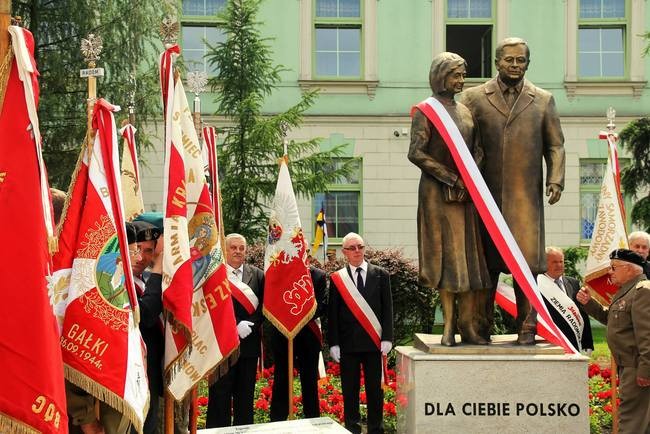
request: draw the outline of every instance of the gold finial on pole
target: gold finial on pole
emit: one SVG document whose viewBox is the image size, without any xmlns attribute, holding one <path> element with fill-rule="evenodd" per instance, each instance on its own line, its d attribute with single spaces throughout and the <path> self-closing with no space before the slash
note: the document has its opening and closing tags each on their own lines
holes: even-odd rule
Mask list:
<svg viewBox="0 0 650 434">
<path fill-rule="evenodd" d="M 92 113 L 93 107 L 97 97 L 96 77 L 104 76 L 104 68 L 97 68 L 97 62 L 100 58 L 100 55 L 103 48 L 103 41 L 100 36 L 90 33 L 87 38 L 81 40 L 81 51 L 88 66 L 88 68 L 80 70 L 80 77 L 84 78 L 88 78 L 87 120 L 87 131 L 91 133 Z M 93 133 L 88 136 L 88 144 L 91 145 Z"/>
<path fill-rule="evenodd" d="M 614 132 L 612 131 L 616 128 L 615 124 L 616 110 L 612 107 L 610 106 L 607 110 L 606 115 L 608 120 L 608 124 L 607 126 L 608 130 Z"/>
</svg>

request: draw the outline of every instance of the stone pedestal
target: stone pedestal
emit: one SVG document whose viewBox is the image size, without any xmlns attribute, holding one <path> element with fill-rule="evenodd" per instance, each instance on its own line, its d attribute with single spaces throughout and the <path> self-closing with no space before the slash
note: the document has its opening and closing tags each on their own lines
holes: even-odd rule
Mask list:
<svg viewBox="0 0 650 434">
<path fill-rule="evenodd" d="M 493 337 L 494 342 L 487 346 L 460 345 L 456 347 L 444 347 L 439 344 L 440 336 L 417 335 L 416 343 L 420 350 L 413 347 L 398 347 L 398 432 L 403 433 L 569 433 L 589 433 L 588 398 L 588 358 L 581 355 L 565 355 L 562 349 L 541 341 L 536 346 L 519 346 L 515 343 L 516 335 Z"/>
<path fill-rule="evenodd" d="M 200 434 L 298 434 L 350 434 L 347 430 L 331 419 L 326 417 L 319 417 L 321 418 L 304 419 L 288 421 L 257 424 L 199 430 Z"/>
</svg>

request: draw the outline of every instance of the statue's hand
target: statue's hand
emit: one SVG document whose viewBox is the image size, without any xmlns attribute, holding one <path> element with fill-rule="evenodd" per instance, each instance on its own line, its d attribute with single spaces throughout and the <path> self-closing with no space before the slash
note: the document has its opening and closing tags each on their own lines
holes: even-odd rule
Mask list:
<svg viewBox="0 0 650 434">
<path fill-rule="evenodd" d="M 466 187 L 462 179 L 463 178 L 458 177 L 458 178 L 455 184 L 455 187 L 459 189 L 465 189 Z"/>
<path fill-rule="evenodd" d="M 562 191 L 560 185 L 556 184 L 549 184 L 546 189 L 546 196 L 549 197 L 548 203 L 551 205 L 555 203 L 560 199 Z"/>
</svg>

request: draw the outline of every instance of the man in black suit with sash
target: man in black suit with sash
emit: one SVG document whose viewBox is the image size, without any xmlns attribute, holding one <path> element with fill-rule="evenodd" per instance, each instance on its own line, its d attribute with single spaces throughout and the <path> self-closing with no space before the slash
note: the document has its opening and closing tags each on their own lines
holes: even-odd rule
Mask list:
<svg viewBox="0 0 650 434">
<path fill-rule="evenodd" d="M 555 281 L 556 285 L 576 304 L 583 320 L 584 325 L 580 345 L 580 349 L 589 353 L 593 352 L 594 347 L 591 327 L 588 314 L 584 310 L 582 304 L 577 302 L 577 295 L 581 286 L 579 280 L 564 275 L 564 255 L 562 250 L 556 247 L 546 247 L 547 269 L 546 275 L 550 278 Z M 573 333 L 569 330 L 565 331 L 565 327 L 569 326 L 563 318 L 556 320 L 555 315 L 557 311 L 546 303 L 548 308 L 554 321 L 562 331 L 569 339 Z"/>
<path fill-rule="evenodd" d="M 225 238 L 227 267 L 240 342 L 238 361 L 230 367 L 229 372 L 209 387 L 209 400 L 206 419 L 206 428 L 252 424 L 254 412 L 253 406 L 257 363 L 260 353 L 261 338 L 260 327 L 263 319 L 262 308 L 264 281 L 264 272 L 258 268 L 245 263 L 247 245 L 244 237 L 239 234 L 230 234 Z M 231 406 L 232 408 L 232 424 L 231 421 Z"/>
<path fill-rule="evenodd" d="M 322 345 L 322 336 L 320 326 L 317 322 L 326 312 L 327 282 L 327 277 L 325 272 L 310 265 L 310 271 L 317 303 L 316 311 L 313 317 L 293 339 L 293 349 L 300 375 L 303 409 L 305 418 L 315 418 L 320 416 L 320 409 L 317 390 L 319 357 Z M 270 421 L 277 421 L 286 420 L 289 411 L 288 402 L 288 340 L 276 328 L 271 327 L 270 344 L 275 364 L 274 379 L 270 412 Z"/>
<path fill-rule="evenodd" d="M 332 358 L 340 364 L 342 389 L 344 400 L 345 428 L 356 434 L 361 433 L 359 406 L 360 371 L 363 364 L 368 415 L 368 434 L 383 433 L 383 391 L 381 386 L 382 358 L 391 350 L 393 341 L 392 298 L 389 273 L 382 268 L 366 262 L 364 258 L 364 242 L 360 235 L 350 232 L 343 239 L 343 252 L 348 262 L 347 266 L 331 275 L 328 315 L 328 339 Z"/>
</svg>

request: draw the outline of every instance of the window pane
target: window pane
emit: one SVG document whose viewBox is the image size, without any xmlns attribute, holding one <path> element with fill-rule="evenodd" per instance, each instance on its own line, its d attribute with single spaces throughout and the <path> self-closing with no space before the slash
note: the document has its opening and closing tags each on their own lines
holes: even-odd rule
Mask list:
<svg viewBox="0 0 650 434">
<path fill-rule="evenodd" d="M 470 0 L 470 18 L 491 18 L 491 0 Z"/>
<path fill-rule="evenodd" d="M 224 9 L 226 4 L 226 0 L 183 0 L 182 14 L 187 15 L 191 15 L 200 16 L 213 15 L 219 12 Z"/>
<path fill-rule="evenodd" d="M 623 53 L 603 53 L 602 59 L 603 59 L 602 71 L 604 77 L 622 77 L 624 74 L 624 58 Z"/>
<path fill-rule="evenodd" d="M 340 53 L 340 62 L 339 69 L 340 67 L 339 76 L 360 76 L 360 57 L 359 53 Z"/>
<path fill-rule="evenodd" d="M 339 37 L 339 51 L 351 51 L 360 52 L 360 38 L 361 34 L 360 29 L 344 29 L 338 29 Z"/>
<path fill-rule="evenodd" d="M 183 60 L 188 71 L 204 71 L 204 54 L 203 50 L 183 50 Z"/>
<path fill-rule="evenodd" d="M 336 198 L 337 237 L 342 237 L 351 232 L 358 232 L 359 227 L 358 216 L 358 208 L 359 192 L 338 192 L 334 194 Z"/>
<path fill-rule="evenodd" d="M 603 7 L 602 18 L 625 18 L 625 0 L 604 0 L 603 3 Z"/>
<path fill-rule="evenodd" d="M 605 28 L 601 30 L 602 46 L 602 51 L 612 51 L 623 52 L 623 30 L 620 28 Z"/>
<path fill-rule="evenodd" d="M 469 18 L 469 0 L 448 0 L 447 9 L 448 18 Z"/>
<path fill-rule="evenodd" d="M 579 53 L 579 75 L 582 77 L 597 77 L 601 76 L 600 65 L 600 53 Z"/>
<path fill-rule="evenodd" d="M 316 52 L 316 74 L 320 76 L 337 76 L 337 53 L 332 53 Z"/>
<path fill-rule="evenodd" d="M 604 173 L 606 169 L 606 162 L 605 161 L 601 162 L 580 162 L 580 186 L 597 186 L 599 189 L 602 184 Z"/>
<path fill-rule="evenodd" d="M 316 0 L 316 17 L 337 17 L 337 0 Z"/>
<path fill-rule="evenodd" d="M 600 51 L 600 29 L 596 28 L 579 28 L 579 46 L 578 50 L 581 52 L 585 51 L 589 51 L 593 52 Z"/>
<path fill-rule="evenodd" d="M 317 28 L 315 36 L 316 38 L 316 51 L 337 51 L 337 29 L 329 28 Z"/>
<path fill-rule="evenodd" d="M 580 18 L 601 18 L 601 0 L 580 0 Z"/>
<path fill-rule="evenodd" d="M 593 232 L 594 225 L 597 213 L 597 210 L 600 194 L 599 192 L 581 192 L 581 238 L 587 240 L 591 239 Z"/>
<path fill-rule="evenodd" d="M 339 0 L 339 17 L 360 17 L 360 0 Z"/>
<path fill-rule="evenodd" d="M 204 27 L 198 27 L 184 26 L 182 30 L 182 46 L 184 50 L 203 49 Z"/>
</svg>

